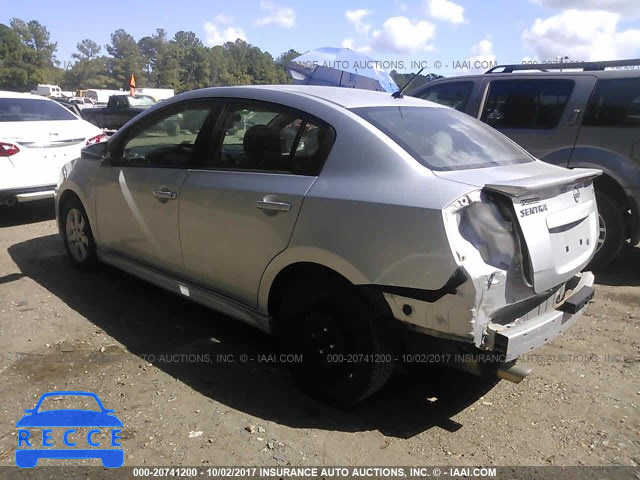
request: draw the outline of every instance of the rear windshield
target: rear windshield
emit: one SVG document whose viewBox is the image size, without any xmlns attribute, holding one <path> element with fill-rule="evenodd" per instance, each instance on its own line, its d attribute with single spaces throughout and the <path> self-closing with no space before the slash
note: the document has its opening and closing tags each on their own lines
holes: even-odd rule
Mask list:
<svg viewBox="0 0 640 480">
<path fill-rule="evenodd" d="M 155 100 L 151 97 L 145 96 L 134 96 L 129 99 L 131 106 L 135 107 L 144 106 L 151 106 L 155 104 Z"/>
<path fill-rule="evenodd" d="M 77 118 L 66 109 L 53 101 L 27 98 L 0 98 L 0 122 L 40 121 L 77 120 Z"/>
<path fill-rule="evenodd" d="M 492 128 L 465 114 L 452 109 L 423 107 L 366 107 L 351 110 L 372 124 L 392 139 L 421 163 L 433 170 L 457 170 L 509 165 L 532 162 L 533 158 L 522 149 Z"/>
</svg>

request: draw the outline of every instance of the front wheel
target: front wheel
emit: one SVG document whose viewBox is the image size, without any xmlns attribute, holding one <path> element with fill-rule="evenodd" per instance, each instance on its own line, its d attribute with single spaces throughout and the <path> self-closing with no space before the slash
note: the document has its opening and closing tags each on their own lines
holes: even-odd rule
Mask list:
<svg viewBox="0 0 640 480">
<path fill-rule="evenodd" d="M 73 198 L 63 204 L 61 211 L 62 229 L 64 237 L 66 250 L 69 258 L 75 267 L 84 270 L 88 270 L 96 266 L 97 259 L 95 242 L 86 212 L 82 204 L 79 199 Z"/>
<path fill-rule="evenodd" d="M 385 321 L 357 292 L 354 287 L 328 276 L 320 278 L 306 278 L 296 282 L 285 295 L 279 314 L 278 323 L 284 351 L 295 355 L 298 360 L 291 365 L 294 378 L 302 390 L 319 399 L 343 406 L 356 404 L 380 389 L 387 381 L 393 370 L 393 355 L 388 346 L 388 334 L 385 328 Z"/>
<path fill-rule="evenodd" d="M 599 216 L 598 221 L 598 240 L 596 253 L 586 269 L 595 270 L 599 270 L 604 268 L 608 265 L 616 258 L 623 246 L 625 241 L 625 226 L 623 213 L 620 208 L 610 196 L 603 192 L 596 191 L 596 199 Z"/>
</svg>

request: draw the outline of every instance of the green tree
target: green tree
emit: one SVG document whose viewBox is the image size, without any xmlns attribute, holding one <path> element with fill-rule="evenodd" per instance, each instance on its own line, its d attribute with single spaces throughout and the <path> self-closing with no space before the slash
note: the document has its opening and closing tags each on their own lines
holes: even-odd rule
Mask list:
<svg viewBox="0 0 640 480">
<path fill-rule="evenodd" d="M 78 53 L 72 54 L 72 57 L 78 60 L 90 60 L 94 59 L 100 54 L 101 48 L 97 43 L 89 39 L 85 39 L 78 43 L 77 46 Z"/>
<path fill-rule="evenodd" d="M 429 82 L 440 78 L 444 78 L 443 76 L 433 73 L 429 73 L 427 74 L 421 74 L 416 77 L 411 83 L 408 89 L 409 90 L 413 89 L 419 86 Z M 399 73 L 395 70 L 391 70 L 390 75 L 397 85 L 401 89 L 411 80 L 414 75 L 413 73 Z"/>
<path fill-rule="evenodd" d="M 153 73 L 155 80 L 155 87 L 162 88 L 172 88 L 179 91 L 181 88 L 180 75 L 179 77 L 180 67 L 178 61 L 176 58 L 176 47 L 172 44 L 168 44 L 166 48 L 161 51 L 158 55 L 156 64 Z"/>
<path fill-rule="evenodd" d="M 57 49 L 57 42 L 50 42 L 50 34 L 46 27 L 35 20 L 27 22 L 17 18 L 13 18 L 10 22 L 11 27 L 17 33 L 24 44 L 36 52 L 36 60 L 39 67 L 53 67 L 56 63 L 55 53 Z"/>
<path fill-rule="evenodd" d="M 111 36 L 111 43 L 106 45 L 106 49 L 111 57 L 108 62 L 107 67 L 111 82 L 109 86 L 116 88 L 128 88 L 128 81 L 131 75 L 135 75 L 138 83 L 144 83 L 144 70 L 145 60 L 140 51 L 140 47 L 133 37 L 123 29 L 117 29 Z"/>
<path fill-rule="evenodd" d="M 32 79 L 35 68 L 35 52 L 27 47 L 23 44 L 19 35 L 12 28 L 0 23 L 0 89 L 15 91 L 24 91 L 34 86 Z"/>
<path fill-rule="evenodd" d="M 194 32 L 188 31 L 178 31 L 171 42 L 174 54 L 179 67 L 180 90 L 189 90 L 206 86 L 209 84 L 209 70 L 207 50 L 203 45 Z"/>
</svg>

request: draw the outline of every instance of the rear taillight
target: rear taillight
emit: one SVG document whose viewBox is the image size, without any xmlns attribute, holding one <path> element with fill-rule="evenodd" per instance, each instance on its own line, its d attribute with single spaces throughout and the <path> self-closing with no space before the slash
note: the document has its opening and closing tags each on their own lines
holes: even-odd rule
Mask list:
<svg viewBox="0 0 640 480">
<path fill-rule="evenodd" d="M 8 143 L 0 142 L 0 157 L 9 157 L 16 154 L 20 152 L 20 150 L 16 145 Z"/>
<path fill-rule="evenodd" d="M 107 140 L 109 136 L 103 133 L 88 139 L 85 144 L 85 146 L 87 146 L 99 143 Z"/>
</svg>

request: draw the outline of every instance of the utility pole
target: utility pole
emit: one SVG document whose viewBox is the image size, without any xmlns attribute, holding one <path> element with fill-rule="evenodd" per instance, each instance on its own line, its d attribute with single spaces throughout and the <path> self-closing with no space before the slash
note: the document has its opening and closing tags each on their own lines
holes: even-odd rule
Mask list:
<svg viewBox="0 0 640 480">
<path fill-rule="evenodd" d="M 562 65 L 564 62 L 564 61 L 569 59 L 569 57 L 567 56 L 556 56 L 556 60 L 559 60 L 559 62 L 561 65 L 560 71 L 562 72 Z"/>
</svg>

